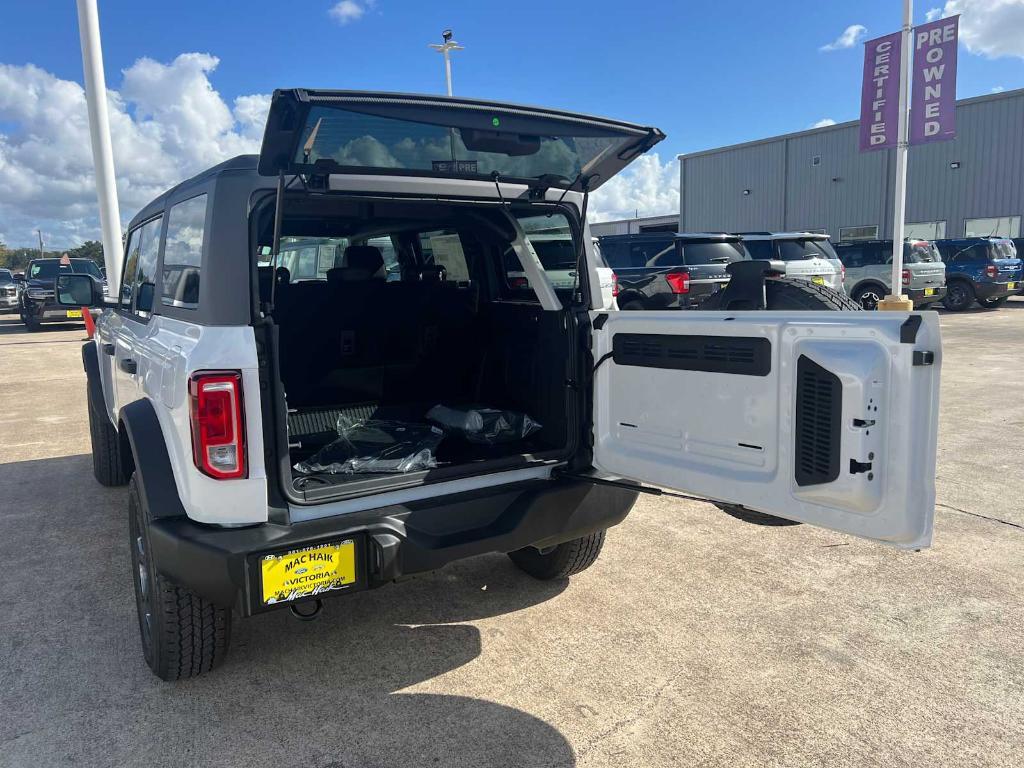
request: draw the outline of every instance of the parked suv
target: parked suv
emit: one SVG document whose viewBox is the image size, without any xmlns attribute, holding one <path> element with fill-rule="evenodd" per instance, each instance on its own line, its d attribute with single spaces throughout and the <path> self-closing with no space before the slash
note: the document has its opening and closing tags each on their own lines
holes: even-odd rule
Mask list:
<svg viewBox="0 0 1024 768">
<path fill-rule="evenodd" d="M 835 249 L 845 268 L 845 285 L 847 293 L 866 310 L 874 310 L 882 298 L 893 293 L 891 285 L 893 240 L 865 240 L 836 244 Z M 938 249 L 928 240 L 906 239 L 903 246 L 903 264 L 901 284 L 901 292 L 913 301 L 915 308 L 926 307 L 944 298 L 946 294 L 945 267 Z"/>
<path fill-rule="evenodd" d="M 615 271 L 618 285 L 618 305 L 621 310 L 694 308 L 729 282 L 726 265 L 748 258 L 739 236 L 720 233 L 642 233 L 599 237 L 600 249 L 608 265 Z"/>
<path fill-rule="evenodd" d="M 803 232 L 774 233 L 770 232 L 739 232 L 751 259 L 769 259 L 784 262 L 786 276 L 826 286 L 840 293 L 845 293 L 844 285 L 843 264 L 833 248 L 828 236 L 824 234 Z"/>
<path fill-rule="evenodd" d="M 1004 238 L 973 237 L 958 239 L 946 239 L 934 241 L 946 265 L 947 295 L 943 303 L 949 311 L 963 311 L 976 301 L 984 308 L 995 308 L 1005 303 L 1010 296 L 1018 292 L 1024 282 L 1022 264 L 1012 240 Z"/>
<path fill-rule="evenodd" d="M 0 312 L 10 312 L 17 311 L 19 307 L 20 295 L 21 290 L 19 281 L 17 281 L 11 271 L 7 269 L 0 269 Z"/>
<path fill-rule="evenodd" d="M 234 613 L 246 616 L 284 607 L 305 615 L 318 612 L 322 599 L 370 588 L 485 552 L 507 552 L 517 566 L 537 579 L 565 579 L 595 562 L 607 528 L 625 519 L 640 490 L 671 489 L 912 549 L 930 544 L 941 349 L 937 319 L 926 314 L 802 311 L 838 308 L 830 290 L 780 277 L 763 279 L 771 264 L 738 261 L 725 294 L 777 312 L 712 311 L 616 312 L 609 270 L 598 261 L 584 216 L 588 194 L 664 137 L 658 129 L 566 112 L 467 99 L 357 92 L 289 90 L 274 92 L 260 155 L 234 158 L 182 183 L 145 206 L 128 225 L 121 291 L 106 301 L 94 276 L 62 273 L 56 284 L 61 306 L 100 306 L 96 338 L 83 346 L 94 473 L 103 485 L 128 485 L 129 548 L 143 652 L 151 669 L 164 680 L 198 675 L 224 659 Z M 325 237 L 345 242 L 342 262 L 318 278 L 292 282 L 274 253 Z M 554 286 L 527 232 L 566 231 L 577 254 L 581 272 L 570 288 Z M 383 242 L 392 246 L 402 279 L 387 280 Z M 511 249 L 529 283 L 510 282 L 505 255 Z"/>
<path fill-rule="evenodd" d="M 25 274 L 25 285 L 22 290 L 19 311 L 22 321 L 30 331 L 39 330 L 42 323 L 57 322 L 64 323 L 83 320 L 81 308 L 73 308 L 62 306 L 54 299 L 54 281 L 60 274 L 85 274 L 95 279 L 102 288 L 103 280 L 100 270 L 94 262 L 88 259 L 72 258 L 44 258 L 30 261 Z"/>
</svg>

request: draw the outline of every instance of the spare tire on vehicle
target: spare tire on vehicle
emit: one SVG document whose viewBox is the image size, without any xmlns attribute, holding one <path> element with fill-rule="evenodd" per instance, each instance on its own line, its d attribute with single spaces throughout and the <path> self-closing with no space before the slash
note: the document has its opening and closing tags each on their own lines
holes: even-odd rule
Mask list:
<svg viewBox="0 0 1024 768">
<path fill-rule="evenodd" d="M 765 282 L 765 301 L 767 310 L 828 311 L 862 311 L 862 307 L 856 301 L 825 286 L 816 285 L 807 281 L 783 277 L 766 277 Z M 712 502 L 718 507 L 731 516 L 742 521 L 763 526 L 782 526 L 799 525 L 800 523 L 737 505 L 718 502 Z M 724 291 L 719 291 L 701 304 L 699 310 L 710 311 L 719 310 Z"/>
</svg>

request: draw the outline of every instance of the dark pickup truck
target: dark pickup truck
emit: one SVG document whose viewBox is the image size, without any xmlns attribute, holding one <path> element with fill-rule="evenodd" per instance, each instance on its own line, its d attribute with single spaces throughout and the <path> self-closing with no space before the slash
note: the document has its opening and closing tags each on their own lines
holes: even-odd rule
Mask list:
<svg viewBox="0 0 1024 768">
<path fill-rule="evenodd" d="M 723 288 L 730 281 L 726 269 L 728 263 L 749 258 L 740 236 L 722 233 L 642 233 L 629 235 L 611 235 L 598 238 L 602 256 L 615 273 L 618 281 L 618 305 L 622 310 L 657 309 L 688 309 L 697 307 L 707 298 Z"/>
</svg>

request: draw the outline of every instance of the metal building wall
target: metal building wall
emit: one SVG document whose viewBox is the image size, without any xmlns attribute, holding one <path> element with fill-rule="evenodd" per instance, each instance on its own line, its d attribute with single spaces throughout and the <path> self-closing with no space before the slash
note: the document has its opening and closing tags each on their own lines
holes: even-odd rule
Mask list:
<svg viewBox="0 0 1024 768">
<path fill-rule="evenodd" d="M 834 239 L 839 237 L 839 227 L 878 225 L 881 237 L 892 237 L 893 151 L 858 152 L 858 123 L 852 122 L 719 149 L 680 156 L 681 220 L 683 231 L 716 231 L 825 229 Z M 909 152 L 907 222 L 946 220 L 946 237 L 963 236 L 965 218 L 1024 215 L 1024 89 L 959 101 L 957 108 L 957 140 L 914 147 Z M 961 164 L 956 170 L 949 165 L 955 161 Z"/>
</svg>

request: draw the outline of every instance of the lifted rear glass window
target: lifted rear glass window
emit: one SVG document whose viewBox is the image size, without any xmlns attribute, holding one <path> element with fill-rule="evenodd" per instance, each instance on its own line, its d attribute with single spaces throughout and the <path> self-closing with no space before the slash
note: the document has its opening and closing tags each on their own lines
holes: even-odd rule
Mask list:
<svg viewBox="0 0 1024 768">
<path fill-rule="evenodd" d="M 481 131 L 378 116 L 330 107 L 314 107 L 309 113 L 294 160 L 299 163 L 315 163 L 320 160 L 332 161 L 342 167 L 427 171 L 447 175 L 486 175 L 496 172 L 507 178 L 530 179 L 549 174 L 571 181 L 593 163 L 633 142 L 636 137 L 569 135 L 528 136 L 517 134 L 498 134 L 501 129 L 499 117 L 492 137 Z M 588 132 L 581 125 L 580 134 Z"/>
</svg>

